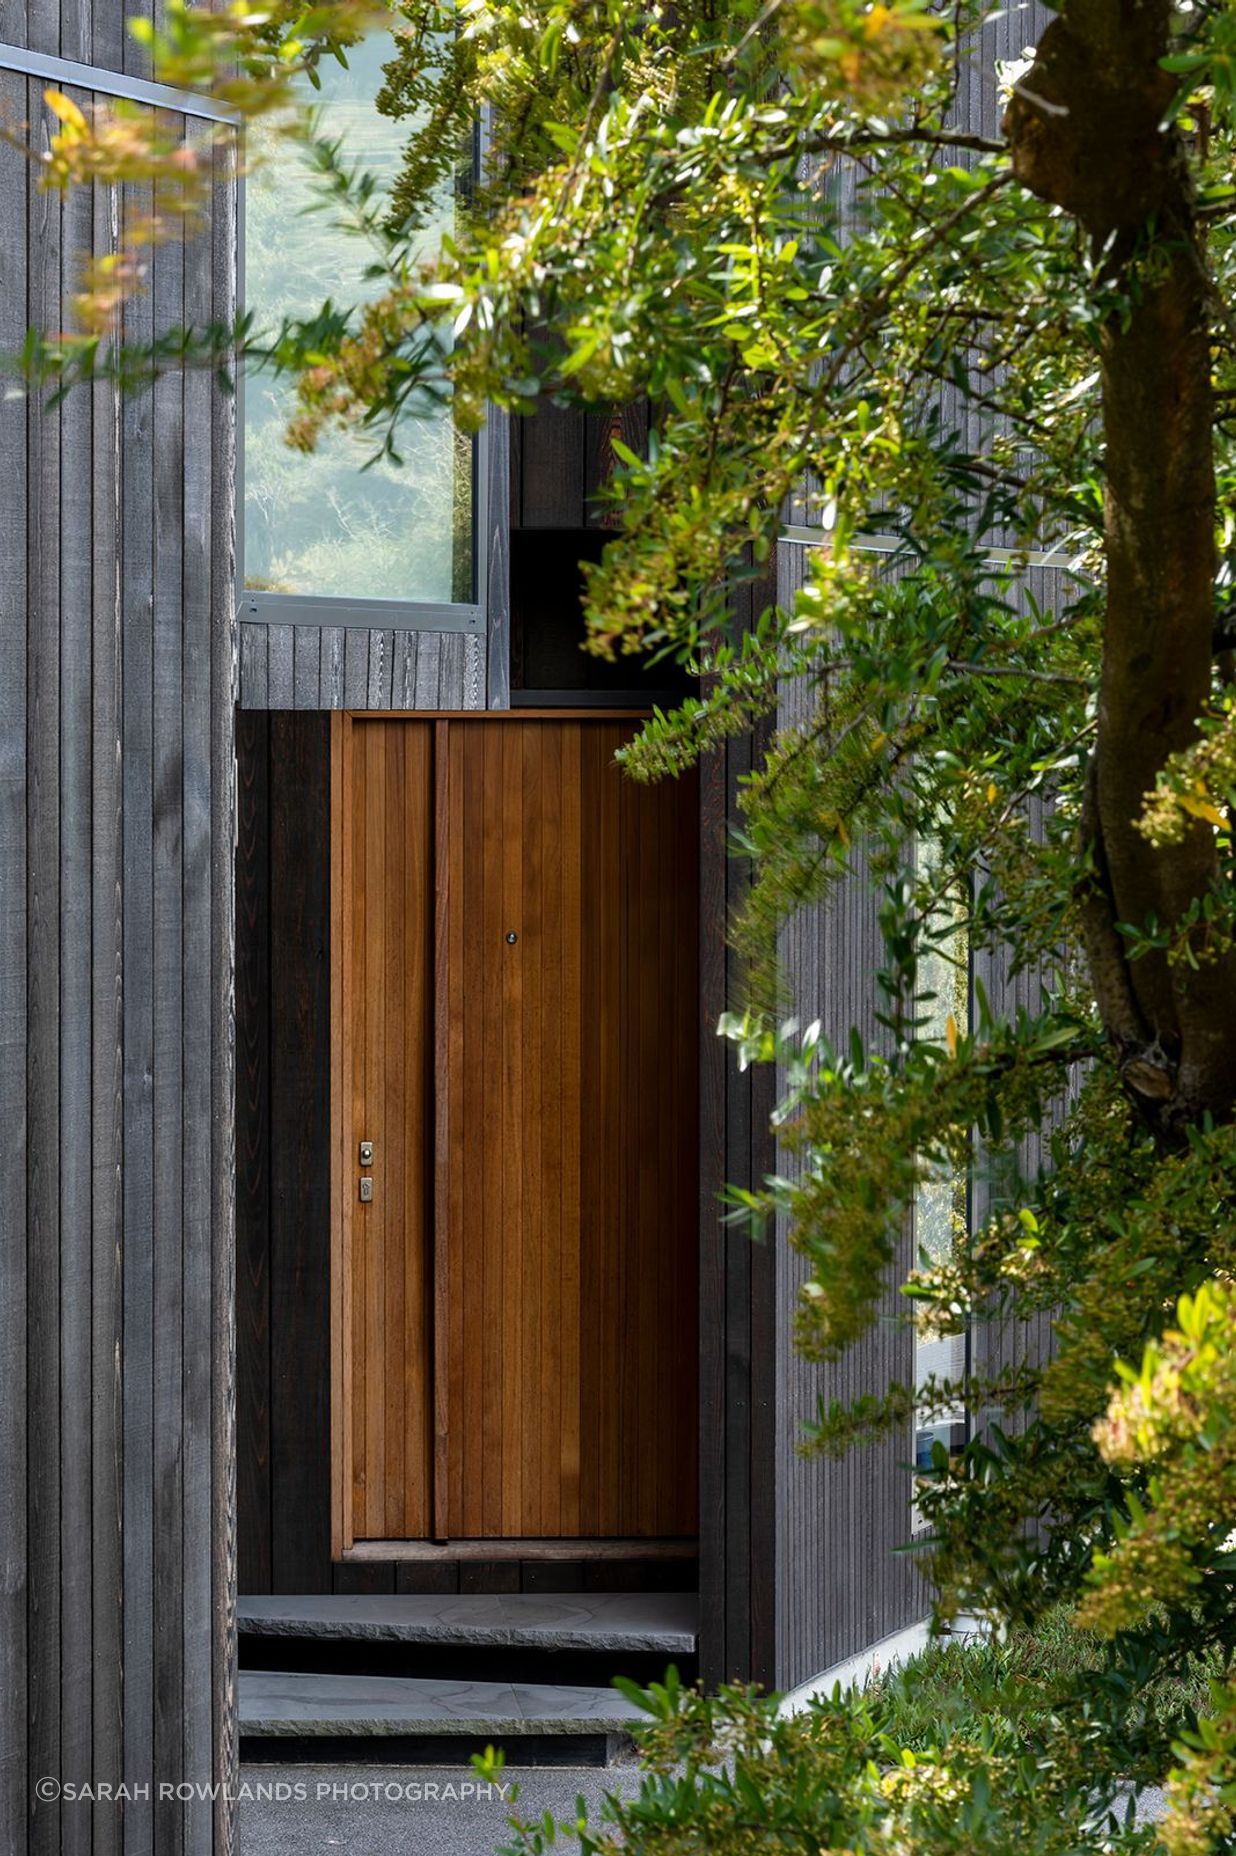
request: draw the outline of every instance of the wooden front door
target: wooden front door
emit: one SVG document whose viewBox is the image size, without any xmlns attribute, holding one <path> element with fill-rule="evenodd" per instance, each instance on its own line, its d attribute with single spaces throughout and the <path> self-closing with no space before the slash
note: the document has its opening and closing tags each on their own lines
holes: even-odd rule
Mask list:
<svg viewBox="0 0 1236 1856">
<path fill-rule="evenodd" d="M 698 1159 L 698 813 L 694 780 L 639 788 L 612 761 L 635 725 L 612 719 L 385 720 L 356 717 L 342 722 L 339 953 L 341 1137 L 337 1452 L 342 1539 L 690 1537 L 696 1530 L 696 1246 Z M 373 1164 L 361 1166 L 362 1141 L 373 1142 Z"/>
</svg>

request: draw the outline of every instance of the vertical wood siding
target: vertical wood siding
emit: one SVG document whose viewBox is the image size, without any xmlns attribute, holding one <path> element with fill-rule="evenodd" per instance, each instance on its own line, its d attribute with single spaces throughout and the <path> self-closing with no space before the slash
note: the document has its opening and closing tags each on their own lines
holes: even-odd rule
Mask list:
<svg viewBox="0 0 1236 1856">
<path fill-rule="evenodd" d="M 237 852 L 237 1317 L 239 1582 L 242 1592 L 330 1590 L 329 1309 L 330 1190 L 329 719 L 326 715 L 241 715 L 237 740 L 241 792 Z"/>
<path fill-rule="evenodd" d="M 966 131 L 999 140 L 1005 104 L 1000 92 L 997 64 L 1017 61 L 1028 48 L 1032 48 L 1054 14 L 1039 0 L 1023 0 L 984 19 L 976 34 L 972 55 L 961 60 L 953 120 Z M 977 450 L 992 438 L 993 414 L 977 406 L 947 378 L 941 379 L 930 409 L 938 415 L 942 428 L 958 431 L 966 445 Z M 843 236 L 847 225 L 852 226 L 860 210 L 859 167 L 842 160 L 831 165 L 825 187 Z M 824 500 L 821 474 L 808 471 L 785 504 L 785 521 L 791 525 L 820 526 Z M 973 168 L 980 157 L 964 148 L 941 151 L 941 163 Z"/>
<path fill-rule="evenodd" d="M 486 643 L 480 636 L 459 632 L 368 630 L 353 628 L 324 628 L 249 622 L 240 625 L 240 702 L 243 710 L 302 711 L 350 708 L 369 710 L 473 710 L 486 708 Z"/>
<path fill-rule="evenodd" d="M 700 767 L 700 1063 L 700 1646 L 701 1674 L 709 1684 L 731 1679 L 776 1682 L 775 1649 L 777 1494 L 775 1479 L 776 1366 L 773 1331 L 776 1257 L 773 1245 L 753 1245 L 745 1231 L 724 1223 L 720 1195 L 726 1184 L 757 1185 L 774 1166 L 775 1150 L 770 1131 L 774 1079 L 765 1071 L 739 1072 L 730 1049 L 717 1035 L 718 1019 L 739 996 L 738 966 L 727 945 L 727 925 L 745 890 L 746 868 L 730 853 L 729 828 L 737 816 L 739 781 L 750 770 L 755 743 L 740 736 L 706 758 Z M 772 597 L 772 588 L 758 583 L 741 585 L 734 598 L 736 626 L 749 626 Z"/>
<path fill-rule="evenodd" d="M 927 1599 L 911 1559 L 894 1551 L 909 1539 L 912 1443 L 909 1433 L 835 1461 L 803 1460 L 796 1448 L 803 1422 L 815 1416 L 818 1396 L 848 1400 L 912 1375 L 912 1335 L 900 1321 L 905 1306 L 892 1288 L 876 1329 L 837 1363 L 823 1368 L 806 1363 L 793 1348 L 792 1326 L 799 1288 L 810 1271 L 779 1230 L 776 1248 L 776 1450 L 777 1456 L 776 1677 L 779 1687 L 796 1685 L 924 1615 Z M 861 865 L 825 904 L 804 909 L 783 931 L 781 954 L 793 990 L 794 1014 L 803 1026 L 818 1018 L 828 1039 L 845 1045 L 851 1025 L 858 1025 L 867 1044 L 879 1043 L 873 974 L 884 958 L 878 925 L 878 898 Z M 789 605 L 804 576 L 809 550 L 784 542 L 779 546 L 778 603 Z M 784 728 L 810 720 L 814 696 L 802 683 L 784 685 L 777 722 Z M 795 1159 L 781 1151 L 777 1170 L 792 1174 Z"/>
<path fill-rule="evenodd" d="M 646 446 L 649 426 L 648 402 L 590 412 L 556 406 L 546 399 L 532 416 L 515 415 L 511 420 L 510 527 L 526 530 L 569 530 L 608 525 L 608 511 L 601 495 L 615 468 L 615 439 L 639 453 Z"/>
<path fill-rule="evenodd" d="M 325 1066 L 302 1066 L 298 1055 L 307 1042 L 330 1033 L 329 914 L 329 717 L 270 716 L 269 853 L 281 875 L 270 891 L 269 1000 L 270 1027 L 269 1280 L 274 1319 L 270 1327 L 270 1488 L 272 1569 L 283 1589 L 306 1592 L 321 1589 L 320 1562 L 330 1542 L 319 1511 L 320 1484 L 329 1428 L 329 1377 L 305 1371 L 305 1363 L 329 1338 L 329 1274 L 319 1268 L 313 1230 L 314 1208 L 330 1191 L 329 1078 Z M 284 959 L 284 949 L 299 948 L 301 957 Z"/>
<path fill-rule="evenodd" d="M 231 1047 L 232 621 L 230 401 L 204 376 L 172 376 L 121 404 L 107 387 L 79 388 L 50 413 L 41 399 L 0 399 L 0 1075 L 6 1137 L 0 1144 L 0 1315 L 4 1382 L 0 1426 L 0 1848 L 44 1852 L 205 1852 L 229 1847 L 227 1807 L 138 1798 L 123 1807 L 38 1801 L 33 1782 L 47 1774 L 77 1785 L 228 1777 L 230 1566 Z M 0 348 L 14 352 L 28 323 L 62 327 L 82 255 L 115 244 L 118 206 L 109 192 L 43 195 L 19 153 L 0 148 Z M 151 292 L 131 311 L 133 335 L 231 313 L 235 230 L 222 192 L 215 225 L 154 254 Z M 120 54 L 119 10 L 34 7 L 24 17 L 31 45 L 79 59 Z M 5 114 L 47 140 L 42 84 L 0 71 Z M 0 29 L 9 39 L 27 37 L 17 10 L 6 6 Z"/>
<path fill-rule="evenodd" d="M 10 1496 L 0 1504 L 0 1848 L 21 1849 L 27 1826 L 29 1632 L 27 1622 L 28 1579 L 26 1408 L 29 1378 L 25 1321 L 28 1295 L 26 1226 L 27 852 L 26 830 L 27 494 L 21 490 L 25 472 L 26 414 L 19 402 L 0 395 L 0 459 L 7 491 L 0 499 L 0 662 L 0 873 L 0 1111 L 6 1133 L 0 1144 L 0 1332 L 6 1395 L 0 1399 L 0 1484 Z M 0 185 L 10 209 L 0 217 L 0 345 L 9 353 L 19 344 L 26 322 L 27 266 L 27 181 L 20 153 L 0 143 Z M 25 111 L 26 83 L 0 71 L 0 93 L 7 116 L 20 117 Z"/>
<path fill-rule="evenodd" d="M 971 1362 L 975 1373 L 996 1374 L 1023 1365 L 1036 1366 L 1047 1362 L 1054 1348 L 1052 1316 L 1042 1312 L 1021 1320 L 1014 1298 L 1000 1318 L 977 1319 L 971 1333 Z M 1033 1134 L 1019 1144 L 1014 1164 L 989 1165 L 980 1143 L 975 1155 L 970 1214 L 974 1228 L 1004 1209 L 1016 1209 L 1018 1179 L 1033 1180 L 1039 1170 L 1050 1163 L 1049 1133 Z M 983 985 L 997 1018 L 1012 1017 L 1020 1008 L 1033 1015 L 1042 1010 L 1044 980 L 1052 977 L 1034 966 L 1013 974 L 1012 949 L 976 950 L 973 959 L 973 977 Z M 1013 594 L 1022 612 L 1039 611 L 1050 615 L 1070 595 L 1066 574 L 1050 569 L 1029 569 Z M 1027 806 L 1030 833 L 1041 838 L 1048 800 L 1036 795 Z M 994 1408 L 986 1415 L 1011 1432 L 1022 1428 L 1024 1414 Z M 1046 1117 L 1046 1129 L 1050 1129 L 1054 1111 Z"/>
<path fill-rule="evenodd" d="M 839 1463 L 805 1462 L 793 1448 L 801 1423 L 814 1415 L 819 1394 L 844 1401 L 913 1375 L 912 1333 L 904 1324 L 904 1304 L 894 1290 L 887 1298 L 879 1328 L 835 1365 L 810 1367 L 792 1349 L 791 1326 L 799 1286 L 809 1272 L 784 1241 L 777 1246 L 777 1683 L 795 1685 L 924 1615 L 930 1592 L 912 1557 L 893 1552 L 910 1539 L 911 1435 L 851 1453 Z M 804 1024 L 819 1018 L 829 1039 L 844 1041 L 853 1022 L 869 1043 L 878 1040 L 872 974 L 883 957 L 877 918 L 878 900 L 860 869 L 824 906 L 808 909 L 787 926 L 781 952 L 793 988 L 796 1017 Z M 976 1325 L 972 1345 L 976 1371 L 1046 1358 L 1051 1346 L 1051 1320 L 1041 1315 L 1026 1324 L 1011 1318 Z M 974 964 L 997 1016 L 1038 1007 L 1041 977 L 1032 971 L 1013 976 L 1008 955 L 982 953 Z M 1011 596 L 1025 610 L 1051 610 L 1062 596 L 1062 574 L 1029 568 Z M 782 542 L 779 551 L 779 600 L 788 605 L 806 572 L 809 549 Z M 784 727 L 804 722 L 811 714 L 810 691 L 791 683 L 783 691 L 778 720 Z M 999 1203 L 999 1191 L 977 1155 L 971 1217 L 982 1219 Z M 1018 1163 L 1031 1175 L 1043 1159 L 1041 1141 L 1024 1142 Z M 792 1171 L 793 1157 L 780 1155 L 778 1170 Z M 908 1238 L 900 1269 L 911 1266 Z"/>
</svg>

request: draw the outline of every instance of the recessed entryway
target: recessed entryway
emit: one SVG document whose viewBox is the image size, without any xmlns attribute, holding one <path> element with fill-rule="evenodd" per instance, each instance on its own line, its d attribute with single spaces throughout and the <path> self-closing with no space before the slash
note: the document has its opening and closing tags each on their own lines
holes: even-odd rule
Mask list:
<svg viewBox="0 0 1236 1856">
<path fill-rule="evenodd" d="M 698 1111 L 698 802 L 694 778 L 640 787 L 613 760 L 639 723 L 606 716 L 399 718 L 361 714 L 338 718 L 333 766 L 333 1002 L 336 1153 L 333 1446 L 337 1556 L 361 1552 L 368 1543 L 511 1541 L 530 1559 L 538 1541 L 587 1543 L 690 1543 L 696 1534 Z"/>
</svg>

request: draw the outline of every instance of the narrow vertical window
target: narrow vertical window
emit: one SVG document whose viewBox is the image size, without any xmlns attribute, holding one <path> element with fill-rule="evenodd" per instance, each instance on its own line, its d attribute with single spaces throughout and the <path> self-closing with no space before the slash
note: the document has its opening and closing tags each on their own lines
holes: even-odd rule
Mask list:
<svg viewBox="0 0 1236 1856">
<path fill-rule="evenodd" d="M 373 461 L 374 437 L 328 430 L 308 456 L 290 448 L 283 437 L 295 402 L 292 385 L 259 368 L 246 378 L 244 401 L 244 585 L 247 592 L 265 595 L 442 606 L 475 602 L 474 442 L 456 432 L 449 407 L 423 398 L 403 421 L 398 439 L 403 462 Z M 364 275 L 375 255 L 366 240 L 341 224 L 336 208 L 322 203 L 321 188 L 303 151 L 272 127 L 251 132 L 252 167 L 245 188 L 245 299 L 258 337 L 288 319 L 313 313 L 328 299 L 342 309 L 364 301 L 381 287 Z M 392 42 L 384 32 L 351 49 L 347 69 L 328 59 L 321 65 L 321 91 L 308 94 L 320 108 L 319 137 L 341 143 L 349 159 L 388 189 L 397 172 L 409 126 L 380 115 L 374 105 Z M 418 236 L 422 251 L 453 231 L 456 209 L 454 191 L 443 189 L 433 221 Z"/>
<path fill-rule="evenodd" d="M 919 1036 L 941 1044 L 947 1041 L 950 1020 L 958 1036 L 968 1032 L 970 1008 L 969 947 L 961 898 L 945 890 L 937 900 L 919 964 Z M 964 1165 L 940 1163 L 917 1188 L 913 1210 L 915 1251 L 920 1265 L 949 1263 L 968 1227 L 969 1171 Z M 959 1385 L 966 1375 L 968 1336 L 963 1325 L 945 1334 L 914 1333 L 914 1370 L 916 1391 L 922 1396 L 932 1382 Z M 934 1445 L 941 1444 L 951 1458 L 964 1448 L 968 1434 L 966 1413 L 959 1400 L 955 1408 L 924 1404 L 915 1419 L 914 1464 L 921 1471 L 931 1470 Z M 916 846 L 919 871 L 931 872 L 933 846 L 927 839 Z"/>
</svg>

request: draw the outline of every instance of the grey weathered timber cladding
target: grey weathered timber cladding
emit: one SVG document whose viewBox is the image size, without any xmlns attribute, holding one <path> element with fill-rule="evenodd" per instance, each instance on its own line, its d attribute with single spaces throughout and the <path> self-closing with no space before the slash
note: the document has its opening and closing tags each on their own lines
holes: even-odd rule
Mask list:
<svg viewBox="0 0 1236 1856">
<path fill-rule="evenodd" d="M 971 1361 L 974 1372 L 989 1376 L 1010 1371 L 1021 1365 L 1035 1367 L 1049 1360 L 1054 1346 L 1052 1319 L 1046 1312 L 1020 1319 L 1014 1298 L 998 1317 L 978 1318 L 971 1333 Z M 1050 1160 L 1047 1132 L 1030 1134 L 1019 1146 L 1012 1181 L 1007 1167 L 996 1171 L 987 1165 L 981 1144 L 976 1147 L 970 1216 L 975 1228 L 1000 1210 L 1016 1208 L 1016 1178 L 1030 1178 Z M 976 949 L 972 956 L 973 979 L 982 984 L 997 1016 L 1008 1017 L 1023 1009 L 1032 1015 L 1041 1011 L 1045 973 L 1033 966 L 1013 973 L 1013 949 Z M 1068 597 L 1067 576 L 1063 571 L 1028 569 L 1012 595 L 1023 612 L 1058 610 L 1061 600 Z M 1030 832 L 1041 835 L 1046 801 L 1037 795 L 1027 805 Z M 994 1408 L 988 1415 L 1009 1431 L 1022 1428 L 1024 1414 Z M 1049 1111 L 1045 1127 L 1050 1128 L 1052 1116 Z"/>
<path fill-rule="evenodd" d="M 911 1431 L 835 1462 L 806 1462 L 794 1447 L 804 1421 L 814 1417 L 819 1396 L 844 1402 L 897 1381 L 913 1382 L 913 1346 L 902 1300 L 894 1289 L 888 1294 L 878 1329 L 834 1366 L 812 1368 L 793 1352 L 790 1324 L 806 1266 L 783 1240 L 777 1247 L 776 1336 L 777 1351 L 776 1682 L 791 1687 L 926 1615 L 930 1592 L 911 1555 L 894 1551 L 910 1541 Z M 829 1039 L 843 1043 L 855 1023 L 868 1044 L 878 1041 L 872 974 L 884 958 L 877 917 L 879 900 L 860 869 L 822 905 L 805 909 L 783 932 L 781 952 L 801 1024 L 819 1018 Z M 971 1344 L 974 1371 L 985 1372 L 1046 1359 L 1051 1348 L 1051 1322 L 1045 1314 L 1023 1323 L 1010 1315 L 998 1322 L 976 1322 Z M 982 951 L 973 962 L 997 1017 L 1038 1006 L 1042 977 L 1031 971 L 1012 976 L 1010 954 Z M 1062 571 L 1029 567 L 1007 596 L 1024 612 L 1054 609 L 1064 592 Z M 778 599 L 788 607 L 808 568 L 810 549 L 785 541 L 779 545 Z M 778 725 L 794 727 L 811 718 L 813 697 L 801 683 L 786 683 L 779 704 Z M 1000 1203 L 998 1190 L 976 1155 L 971 1217 L 982 1219 Z M 1024 1142 L 1019 1165 L 1031 1173 L 1042 1159 L 1040 1140 Z M 911 1267 L 914 1244 L 909 1230 L 900 1268 Z M 777 1170 L 792 1173 L 794 1157 L 781 1151 Z"/>
<path fill-rule="evenodd" d="M 171 377 L 123 402 L 107 387 L 79 388 L 50 413 L 40 398 L 0 397 L 0 1147 L 0 1488 L 0 1849 L 45 1852 L 221 1852 L 230 1848 L 231 1809 L 208 1789 L 233 1773 L 232 1562 L 232 723 L 235 682 L 231 403 L 206 373 Z M 19 152 L 0 145 L 0 349 L 14 353 L 28 323 L 63 326 L 82 254 L 114 246 L 119 210 L 111 192 L 44 195 Z M 150 294 L 132 311 L 132 333 L 232 314 L 236 233 L 230 189 L 220 186 L 211 225 L 154 253 Z M 62 16 L 44 4 L 0 11 L 0 38 L 86 61 L 124 58 L 123 10 L 66 3 Z M 0 67 L 5 118 L 47 138 L 42 82 Z M 34 1787 L 44 1775 L 71 1785 L 152 1786 L 121 1806 L 40 1799 Z M 201 1784 L 197 1800 L 158 1799 L 158 1782 Z"/>
<path fill-rule="evenodd" d="M 0 1357 L 4 1366 L 5 1396 L 0 1399 L 0 1541 L 0 1697 L 0 1708 L 23 1711 L 18 1738 L 6 1714 L 0 1755 L 0 1843 L 17 1848 L 25 1823 L 26 1566 L 28 1549 L 24 1492 L 26 1485 L 26 1357 L 27 1253 L 26 1248 L 25 1073 L 27 1028 L 25 762 L 26 573 L 26 500 L 7 488 L 24 466 L 25 422 L 20 409 L 0 395 L 0 459 L 6 476 L 0 494 L 0 554 L 6 569 L 0 589 L 0 857 L 0 1109 L 5 1133 L 0 1142 Z M 7 347 L 15 334 L 13 308 L 24 308 L 25 244 L 24 188 L 14 151 L 0 145 L 0 187 L 8 197 L 21 186 L 19 211 L 0 218 L 0 339 Z M 0 96 L 10 100 L 16 87 L 0 73 Z M 1 278 L 21 279 L 15 303 Z"/>
<path fill-rule="evenodd" d="M 240 628 L 240 704 L 245 710 L 473 710 L 486 708 L 486 647 L 484 638 L 471 633 L 278 625 L 262 622 L 242 622 Z"/>
<path fill-rule="evenodd" d="M 972 54 L 960 60 L 953 121 L 968 132 L 999 141 L 1005 105 L 998 69 L 1003 64 L 1017 61 L 1034 44 L 1053 15 L 1040 0 L 1025 0 L 1020 4 L 994 11 L 977 30 Z M 991 412 L 959 390 L 942 367 L 935 401 L 943 427 L 960 432 L 965 445 L 977 449 L 994 424 Z M 852 224 L 859 210 L 858 169 L 853 163 L 842 161 L 830 167 L 826 193 L 843 229 Z M 820 526 L 824 498 L 820 475 L 808 472 L 787 501 L 784 520 L 792 527 Z M 979 157 L 971 150 L 951 148 L 941 152 L 940 160 L 950 165 L 974 166 Z"/>
<path fill-rule="evenodd" d="M 911 1557 L 895 1551 L 909 1540 L 912 1440 L 908 1433 L 834 1461 L 805 1460 L 796 1451 L 803 1423 L 815 1417 L 818 1396 L 845 1401 L 913 1375 L 912 1333 L 898 1318 L 903 1306 L 895 1290 L 889 1291 L 879 1326 L 837 1364 L 821 1368 L 804 1362 L 793 1347 L 792 1324 L 799 1288 L 809 1269 L 779 1230 L 776 1248 L 776 1682 L 790 1688 L 924 1616 L 929 1601 Z M 781 954 L 793 991 L 795 1016 L 804 1025 L 818 1018 L 828 1038 L 845 1045 L 851 1025 L 858 1025 L 867 1044 L 879 1043 L 873 974 L 884 959 L 878 924 L 879 898 L 860 869 L 823 903 L 803 910 L 782 932 Z M 778 601 L 788 608 L 803 579 L 810 550 L 783 541 L 778 548 Z M 810 720 L 815 696 L 803 683 L 786 682 L 779 703 L 778 726 L 794 727 Z M 792 1173 L 793 1156 L 778 1152 L 777 1170 Z"/>
<path fill-rule="evenodd" d="M 840 1362 L 823 1370 L 808 1367 L 792 1352 L 790 1325 L 804 1266 L 784 1242 L 777 1251 L 777 1333 L 776 1661 L 778 1685 L 791 1686 L 925 1615 L 930 1594 L 910 1555 L 892 1552 L 909 1540 L 912 1444 L 910 1433 L 834 1463 L 805 1463 L 793 1446 L 801 1423 L 814 1415 L 818 1395 L 844 1400 L 913 1376 L 913 1348 L 899 1296 L 891 1293 L 879 1328 Z M 872 973 L 882 957 L 874 898 L 859 875 L 822 907 L 806 911 L 786 929 L 782 951 L 802 1023 L 820 1018 L 828 1035 L 844 1037 L 853 1021 L 869 1039 L 875 1031 Z M 1003 109 L 997 63 L 1020 58 L 1052 15 L 1034 0 L 983 22 L 974 55 L 960 63 L 955 120 L 970 131 L 998 139 Z M 1050 1324 L 1043 1317 L 1028 1329 L 1014 1322 L 977 1326 L 973 1345 L 975 1368 L 1043 1354 L 1050 1344 Z M 977 450 L 990 434 L 993 417 L 942 377 L 937 398 L 941 421 Z M 984 957 L 981 972 L 996 1012 L 1012 1008 L 1036 983 L 1026 975 L 1009 991 L 1006 960 Z M 795 529 L 821 523 L 821 486 L 808 476 L 787 504 L 784 520 Z M 788 605 L 801 582 L 809 549 L 784 541 L 779 548 L 779 601 Z M 843 164 L 833 174 L 829 188 L 844 223 L 856 210 L 855 171 Z M 1019 593 L 1049 605 L 1058 594 L 1058 575 L 1031 567 Z M 783 694 L 777 721 L 783 725 L 805 719 L 808 692 L 790 685 Z M 974 1197 L 975 1213 L 985 1213 L 991 1194 L 978 1182 Z M 948 161 L 972 162 L 975 157 L 951 149 Z M 904 1264 L 912 1261 L 912 1236 L 908 1231 Z M 779 1154 L 778 1167 L 787 1171 L 793 1162 Z"/>
</svg>

